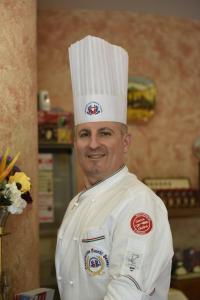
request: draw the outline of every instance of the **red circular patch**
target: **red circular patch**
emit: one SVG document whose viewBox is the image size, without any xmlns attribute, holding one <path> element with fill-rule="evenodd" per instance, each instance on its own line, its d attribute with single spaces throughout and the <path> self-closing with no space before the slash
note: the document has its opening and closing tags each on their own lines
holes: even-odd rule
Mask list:
<svg viewBox="0 0 200 300">
<path fill-rule="evenodd" d="M 132 217 L 131 222 L 131 227 L 134 232 L 141 235 L 146 234 L 151 231 L 153 224 L 151 219 L 148 214 L 142 213 L 138 213 Z"/>
</svg>

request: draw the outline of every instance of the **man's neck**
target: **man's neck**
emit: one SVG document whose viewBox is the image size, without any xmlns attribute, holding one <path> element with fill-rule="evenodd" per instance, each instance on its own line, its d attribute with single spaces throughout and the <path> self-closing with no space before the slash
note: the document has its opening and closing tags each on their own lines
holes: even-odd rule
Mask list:
<svg viewBox="0 0 200 300">
<path fill-rule="evenodd" d="M 109 174 L 100 176 L 94 176 L 94 175 L 90 177 L 91 176 L 85 176 L 84 180 L 85 188 L 86 190 L 96 185 L 101 182 L 105 181 L 107 179 L 120 171 L 124 166 L 123 164 L 120 168 L 114 171 Z"/>
</svg>

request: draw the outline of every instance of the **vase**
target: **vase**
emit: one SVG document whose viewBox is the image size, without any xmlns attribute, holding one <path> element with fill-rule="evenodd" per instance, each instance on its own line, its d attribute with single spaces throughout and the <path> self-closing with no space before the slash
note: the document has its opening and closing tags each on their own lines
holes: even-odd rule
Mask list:
<svg viewBox="0 0 200 300">
<path fill-rule="evenodd" d="M 7 211 L 7 206 L 0 206 L 0 300 L 7 300 L 9 296 L 9 286 L 7 280 L 7 275 L 5 271 L 3 271 L 3 265 L 2 246 L 2 240 L 3 236 L 7 235 L 9 233 L 6 233 L 5 228 L 6 222 L 8 218 L 9 214 L 8 209 Z"/>
<path fill-rule="evenodd" d="M 5 234 L 5 227 L 7 219 L 8 219 L 9 213 L 7 209 L 7 206 L 0 206 L 0 236 L 7 234 L 6 232 Z"/>
</svg>

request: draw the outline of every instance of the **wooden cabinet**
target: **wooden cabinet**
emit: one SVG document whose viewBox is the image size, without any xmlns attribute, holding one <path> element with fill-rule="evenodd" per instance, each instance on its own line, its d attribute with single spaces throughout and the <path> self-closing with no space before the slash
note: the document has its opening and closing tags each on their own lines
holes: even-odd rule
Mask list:
<svg viewBox="0 0 200 300">
<path fill-rule="evenodd" d="M 171 287 L 174 288 L 181 290 L 188 298 L 190 300 L 196 300 L 200 299 L 200 273 L 199 275 L 195 274 L 187 275 L 183 276 L 176 278 L 178 277 L 172 277 L 171 283 Z"/>
</svg>

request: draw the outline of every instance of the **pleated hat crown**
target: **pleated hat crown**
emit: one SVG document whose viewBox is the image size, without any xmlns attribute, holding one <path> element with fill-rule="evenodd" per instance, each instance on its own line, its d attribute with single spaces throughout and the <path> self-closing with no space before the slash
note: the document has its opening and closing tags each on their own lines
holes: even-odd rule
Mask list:
<svg viewBox="0 0 200 300">
<path fill-rule="evenodd" d="M 75 125 L 88 122 L 107 121 L 112 121 L 126 124 L 127 120 L 127 98 L 128 76 L 128 55 L 126 51 L 119 46 L 113 45 L 100 38 L 91 36 L 88 36 L 83 39 L 73 44 L 69 47 L 69 56 L 74 106 L 74 115 Z"/>
</svg>

